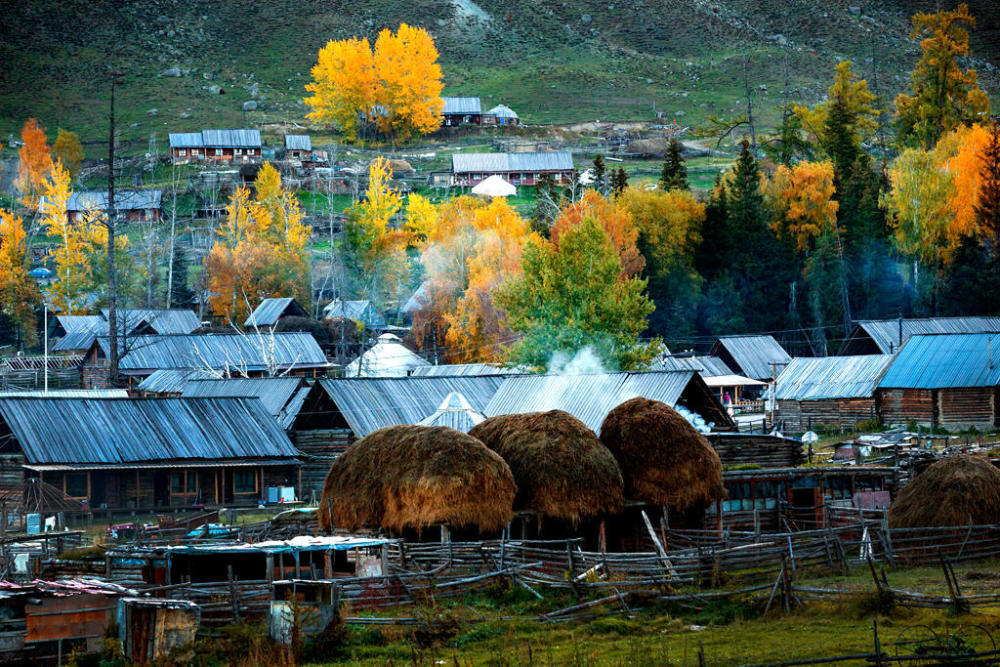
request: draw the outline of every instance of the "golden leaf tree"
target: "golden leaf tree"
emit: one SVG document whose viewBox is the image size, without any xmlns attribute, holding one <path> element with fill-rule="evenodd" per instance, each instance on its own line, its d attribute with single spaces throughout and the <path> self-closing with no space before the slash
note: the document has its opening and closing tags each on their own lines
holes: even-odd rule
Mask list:
<svg viewBox="0 0 1000 667">
<path fill-rule="evenodd" d="M 437 61 L 439 55 L 431 36 L 424 28 L 412 27 L 403 23 L 395 33 L 384 29 L 379 35 L 373 49 L 367 39 L 352 38 L 330 42 L 319 51 L 317 63 L 312 69 L 312 81 L 305 86 L 310 94 L 304 101 L 311 109 L 307 117 L 318 122 L 333 124 L 351 140 L 356 140 L 361 129 L 372 124 L 383 134 L 395 140 L 404 141 L 413 136 L 432 132 L 440 126 L 440 115 L 443 109 L 442 90 L 442 71 Z"/>
<path fill-rule="evenodd" d="M 798 105 L 793 106 L 793 111 L 799 118 L 808 135 L 829 153 L 834 153 L 837 149 L 832 145 L 839 139 L 830 132 L 830 119 L 832 114 L 841 114 L 847 118 L 853 119 L 852 135 L 854 140 L 859 144 L 873 136 L 878 128 L 878 112 L 874 106 L 876 96 L 870 91 L 866 80 L 861 78 L 853 71 L 851 62 L 846 60 L 836 64 L 834 82 L 828 90 L 826 99 L 813 107 Z"/>
<path fill-rule="evenodd" d="M 280 175 L 269 162 L 265 164 L 258 173 L 255 196 L 246 188 L 237 188 L 227 208 L 227 219 L 218 232 L 221 238 L 215 243 L 205 261 L 208 288 L 213 294 L 209 300 L 213 311 L 235 323 L 241 323 L 263 298 L 283 296 L 293 297 L 305 303 L 309 300 L 308 275 L 308 243 L 311 229 L 303 222 L 304 215 L 294 194 L 282 185 Z"/>
<path fill-rule="evenodd" d="M 581 199 L 565 207 L 554 221 L 550 231 L 550 238 L 557 246 L 561 236 L 567 231 L 578 226 L 586 218 L 591 218 L 597 221 L 605 231 L 618 253 L 623 278 L 639 275 L 645 265 L 645 260 L 636 246 L 639 231 L 634 224 L 630 213 L 614 201 L 603 196 L 595 190 L 587 190 Z"/>
<path fill-rule="evenodd" d="M 28 249 L 27 237 L 22 220 L 9 211 L 0 210 L 0 313 L 9 320 L 17 331 L 20 339 L 26 345 L 34 344 L 37 336 L 35 329 L 35 312 L 41 300 L 37 285 L 28 274 L 28 267 L 27 263 Z"/>
<path fill-rule="evenodd" d="M 15 181 L 15 185 L 21 194 L 21 201 L 28 208 L 37 209 L 40 195 L 43 189 L 45 181 L 53 168 L 53 161 L 44 131 L 35 118 L 30 118 L 25 122 L 21 132 L 22 145 L 19 151 L 19 163 L 18 174 Z"/>
<path fill-rule="evenodd" d="M 801 162 L 790 168 L 783 165 L 779 166 L 767 185 L 765 190 L 775 215 L 770 227 L 780 236 L 791 238 L 798 252 L 805 253 L 811 249 L 816 239 L 828 232 L 836 231 L 838 203 L 835 199 L 834 172 L 832 162 Z"/>
<path fill-rule="evenodd" d="M 73 132 L 59 128 L 57 133 L 57 137 L 52 147 L 52 157 L 60 161 L 67 170 L 72 178 L 76 178 L 79 172 L 84 156 L 83 148 L 78 135 Z"/>
<path fill-rule="evenodd" d="M 86 250 L 88 242 L 84 225 L 71 223 L 67 214 L 67 204 L 71 194 L 69 173 L 57 162 L 50 174 L 42 183 L 41 228 L 46 235 L 58 238 L 53 253 L 56 279 L 49 289 L 52 306 L 66 314 L 85 314 L 88 308 L 87 294 L 92 283 L 91 274 L 92 269 Z"/>
<path fill-rule="evenodd" d="M 911 75 L 911 93 L 902 93 L 895 99 L 899 137 L 903 143 L 931 148 L 942 135 L 958 126 L 985 120 L 989 107 L 989 98 L 977 83 L 977 72 L 973 69 L 963 69 L 959 59 L 970 55 L 968 28 L 975 26 L 975 19 L 969 12 L 968 5 L 963 3 L 953 10 L 944 10 L 934 13 L 918 13 L 913 16 L 910 40 L 920 40 L 922 55 Z"/>
</svg>

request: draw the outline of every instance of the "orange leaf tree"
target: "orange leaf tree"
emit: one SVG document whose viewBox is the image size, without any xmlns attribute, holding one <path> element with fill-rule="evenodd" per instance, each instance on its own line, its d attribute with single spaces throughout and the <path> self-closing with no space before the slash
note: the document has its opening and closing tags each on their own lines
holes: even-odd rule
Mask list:
<svg viewBox="0 0 1000 667">
<path fill-rule="evenodd" d="M 79 172 L 84 156 L 83 148 L 78 135 L 73 132 L 59 128 L 57 133 L 57 137 L 52 147 L 52 157 L 62 162 L 72 178 L 76 178 Z"/>
<path fill-rule="evenodd" d="M 775 215 L 770 227 L 781 237 L 790 237 L 799 253 L 805 253 L 811 249 L 817 238 L 826 233 L 836 230 L 838 202 L 834 200 L 835 191 L 833 166 L 829 161 L 819 162 L 801 162 L 790 168 L 781 164 L 766 186 L 766 191 Z"/>
<path fill-rule="evenodd" d="M 28 208 L 37 209 L 39 196 L 43 189 L 43 185 L 53 168 L 53 161 L 44 131 L 33 117 L 24 123 L 21 134 L 22 146 L 19 151 L 19 163 L 18 174 L 15 184 L 22 196 L 21 202 Z"/>
<path fill-rule="evenodd" d="M 578 226 L 586 217 L 595 220 L 606 232 L 618 254 L 623 278 L 631 277 L 639 274 L 645 265 L 645 260 L 636 246 L 639 232 L 633 221 L 629 211 L 593 190 L 587 190 L 579 200 L 566 206 L 553 223 L 550 232 L 550 238 L 557 246 L 561 236 L 569 230 Z"/>
<path fill-rule="evenodd" d="M 13 324 L 24 344 L 32 345 L 37 337 L 35 329 L 35 311 L 40 302 L 40 296 L 37 286 L 28 274 L 27 260 L 28 248 L 26 233 L 21 219 L 9 211 L 0 210 L 0 313 Z"/>
</svg>

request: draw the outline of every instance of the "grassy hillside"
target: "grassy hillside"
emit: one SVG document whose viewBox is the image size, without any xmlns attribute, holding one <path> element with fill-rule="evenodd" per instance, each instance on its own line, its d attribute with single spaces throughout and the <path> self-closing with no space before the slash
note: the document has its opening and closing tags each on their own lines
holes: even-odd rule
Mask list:
<svg viewBox="0 0 1000 667">
<path fill-rule="evenodd" d="M 109 66 L 112 61 L 127 74 L 121 94 L 122 136 L 142 151 L 153 134 L 162 150 L 167 132 L 244 124 L 243 102 L 256 98 L 258 110 L 246 113 L 247 126 L 304 123 L 303 88 L 316 52 L 327 40 L 357 34 L 374 38 L 378 31 L 404 21 L 429 27 L 440 47 L 448 94 L 480 95 L 488 106 L 501 101 L 517 109 L 528 122 L 565 123 L 596 120 L 649 120 L 657 109 L 684 124 L 698 124 L 711 114 L 728 115 L 742 110 L 744 54 L 751 56 L 748 69 L 756 106 L 764 119 L 774 118 L 787 74 L 789 97 L 812 102 L 824 93 L 834 63 L 850 57 L 867 77 L 878 64 L 880 90 L 889 99 L 904 86 L 919 49 L 905 38 L 909 16 L 917 9 L 934 8 L 933 0 L 469 0 L 369 0 L 269 0 L 252 4 L 235 0 L 148 0 L 142 3 L 26 0 L 4 5 L 0 25 L 0 141 L 16 130 L 26 117 L 36 115 L 53 135 L 58 126 L 79 131 L 88 142 L 104 138 Z M 1000 59 L 1000 10 L 994 0 L 973 0 L 972 11 L 981 18 L 973 40 L 984 86 L 996 97 Z M 161 76 L 172 67 L 182 70 L 181 77 Z"/>
</svg>

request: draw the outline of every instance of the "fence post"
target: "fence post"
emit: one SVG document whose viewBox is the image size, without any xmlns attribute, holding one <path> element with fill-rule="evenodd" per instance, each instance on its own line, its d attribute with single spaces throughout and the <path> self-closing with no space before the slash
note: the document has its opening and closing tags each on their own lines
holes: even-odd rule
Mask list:
<svg viewBox="0 0 1000 667">
<path fill-rule="evenodd" d="M 227 566 L 227 575 L 229 586 L 231 603 L 234 623 L 239 623 L 240 619 L 237 590 L 233 571 L 233 567 L 231 564 Z"/>
</svg>

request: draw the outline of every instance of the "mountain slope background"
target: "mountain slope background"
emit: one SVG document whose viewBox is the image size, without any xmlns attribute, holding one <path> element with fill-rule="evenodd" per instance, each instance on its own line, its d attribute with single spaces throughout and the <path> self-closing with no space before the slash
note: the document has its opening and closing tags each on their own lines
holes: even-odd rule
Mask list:
<svg viewBox="0 0 1000 667">
<path fill-rule="evenodd" d="M 307 125 L 301 100 L 317 50 L 329 40 L 358 34 L 374 39 L 379 30 L 404 22 L 428 27 L 440 49 L 447 95 L 479 95 L 487 107 L 502 102 L 516 109 L 528 123 L 652 120 L 659 111 L 668 122 L 699 126 L 711 115 L 731 116 L 744 111 L 744 65 L 753 91 L 754 110 L 765 126 L 776 120 L 782 99 L 812 103 L 824 96 L 837 61 L 850 58 L 889 103 L 906 84 L 920 47 L 906 38 L 911 14 L 952 4 L 920 0 L 405 0 L 273 0 L 251 3 L 234 0 L 147 0 L 141 3 L 30 0 L 5 4 L 0 21 L 0 140 L 14 134 L 27 117 L 36 116 L 54 137 L 57 126 L 79 131 L 95 158 L 104 139 L 111 63 L 124 72 L 119 109 L 122 137 L 141 147 L 152 138 L 164 147 L 167 132 L 213 127 L 291 127 Z M 978 19 L 969 66 L 979 69 L 981 84 L 997 102 L 1000 77 L 1000 2 L 972 0 L 969 7 Z M 242 110 L 253 99 L 256 110 Z"/>
</svg>

